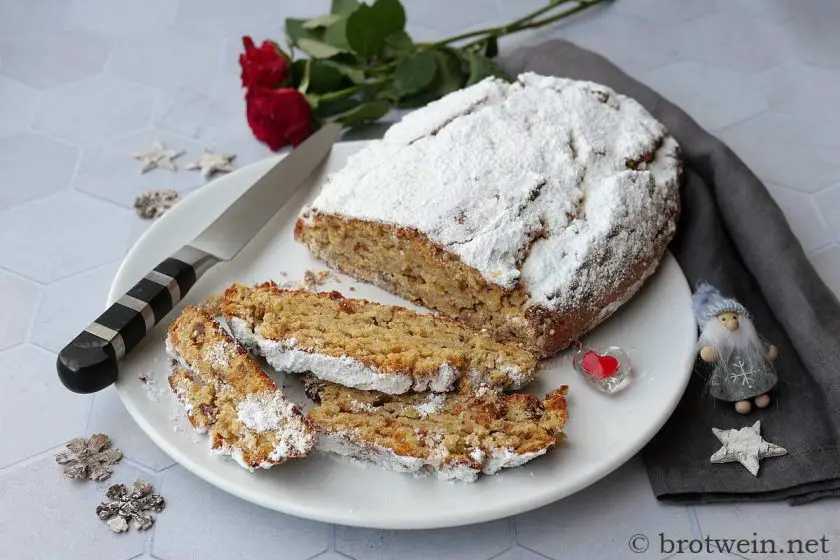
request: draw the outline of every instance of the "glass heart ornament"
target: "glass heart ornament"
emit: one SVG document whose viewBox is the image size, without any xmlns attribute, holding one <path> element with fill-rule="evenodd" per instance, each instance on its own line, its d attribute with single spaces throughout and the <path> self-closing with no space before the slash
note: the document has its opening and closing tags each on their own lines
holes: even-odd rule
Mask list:
<svg viewBox="0 0 840 560">
<path fill-rule="evenodd" d="M 619 389 L 623 382 L 630 374 L 632 370 L 630 359 L 621 348 L 614 346 L 601 349 L 595 349 L 580 347 L 573 357 L 573 367 L 590 383 L 600 390 L 606 393 L 614 393 Z"/>
</svg>

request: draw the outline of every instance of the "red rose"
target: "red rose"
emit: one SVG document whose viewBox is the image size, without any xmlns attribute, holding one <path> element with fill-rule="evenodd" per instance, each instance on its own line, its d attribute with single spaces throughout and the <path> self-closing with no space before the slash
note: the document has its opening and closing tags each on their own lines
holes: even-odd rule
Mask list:
<svg viewBox="0 0 840 560">
<path fill-rule="evenodd" d="M 252 87 L 246 92 L 247 114 L 247 119 L 255 137 L 266 144 L 275 152 L 290 142 L 295 147 L 306 139 L 311 130 L 311 109 L 305 97 L 297 90 L 293 88 L 272 89 L 265 87 Z"/>
<path fill-rule="evenodd" d="M 264 41 L 260 47 L 256 47 L 251 37 L 245 36 L 242 41 L 246 52 L 241 54 L 239 60 L 242 71 L 241 76 L 243 88 L 256 86 L 277 87 L 287 80 L 289 72 L 289 61 L 276 44 L 270 41 Z"/>
</svg>

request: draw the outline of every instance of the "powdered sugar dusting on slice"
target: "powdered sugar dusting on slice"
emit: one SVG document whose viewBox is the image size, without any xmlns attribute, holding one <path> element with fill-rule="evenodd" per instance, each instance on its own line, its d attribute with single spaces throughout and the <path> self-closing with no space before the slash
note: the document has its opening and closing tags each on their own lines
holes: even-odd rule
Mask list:
<svg viewBox="0 0 840 560">
<path fill-rule="evenodd" d="M 374 412 L 378 408 L 371 404 L 366 402 L 362 402 L 354 399 L 350 401 L 350 410 L 353 412 Z"/>
<path fill-rule="evenodd" d="M 311 430 L 302 417 L 298 408 L 288 399 L 278 392 L 249 395 L 240 402 L 238 408 L 238 417 L 245 427 L 258 433 L 273 432 L 276 437 L 275 447 L 269 455 L 269 459 L 274 462 L 286 457 L 304 455 L 313 446 L 314 437 Z"/>
<path fill-rule="evenodd" d="M 208 345 L 203 352 L 203 359 L 211 363 L 214 368 L 221 369 L 229 366 L 229 361 L 232 357 L 229 350 L 223 343 L 216 343 L 218 344 Z"/>
<path fill-rule="evenodd" d="M 547 449 L 540 449 L 539 451 L 524 453 L 516 453 L 509 448 L 501 448 L 493 450 L 483 467 L 482 472 L 485 474 L 494 474 L 505 468 L 511 468 L 520 466 L 546 453 Z"/>
<path fill-rule="evenodd" d="M 518 467 L 546 453 L 547 449 L 542 449 L 538 451 L 518 454 L 507 448 L 495 449 L 488 453 L 477 447 L 472 449 L 466 460 L 453 457 L 442 443 L 431 445 L 427 457 L 418 457 L 399 455 L 391 449 L 369 442 L 363 441 L 351 430 L 336 430 L 320 434 L 317 447 L 322 452 L 335 454 L 381 467 L 388 470 L 404 473 L 413 473 L 434 472 L 440 480 L 455 480 L 465 482 L 474 482 L 480 473 L 491 475 L 497 473 L 504 468 Z"/>
<path fill-rule="evenodd" d="M 431 394 L 425 402 L 421 404 L 415 405 L 415 409 L 416 409 L 421 418 L 425 418 L 430 414 L 437 413 L 442 408 L 446 401 L 446 396 L 441 394 Z"/>
<path fill-rule="evenodd" d="M 530 294 L 529 304 L 562 311 L 586 302 L 587 298 L 608 293 L 639 261 L 656 260 L 658 249 L 673 235 L 678 204 L 679 157 L 677 144 L 640 104 L 599 84 L 524 73 L 514 85 L 491 78 L 445 97 L 407 116 L 389 130 L 385 137 L 353 156 L 345 168 L 331 175 L 311 207 L 317 211 L 411 228 L 422 232 L 477 270 L 487 281 L 509 290 L 521 284 Z"/>
<path fill-rule="evenodd" d="M 476 447 L 471 450 L 468 456 L 473 460 L 478 463 L 483 463 L 485 458 L 485 452 L 481 449 Z"/>
</svg>

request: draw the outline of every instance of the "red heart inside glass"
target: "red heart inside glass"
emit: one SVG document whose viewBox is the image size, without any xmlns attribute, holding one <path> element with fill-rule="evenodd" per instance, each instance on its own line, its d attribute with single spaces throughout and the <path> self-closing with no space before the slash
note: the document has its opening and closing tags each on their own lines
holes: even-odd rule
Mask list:
<svg viewBox="0 0 840 560">
<path fill-rule="evenodd" d="M 587 351 L 581 359 L 581 365 L 585 372 L 595 376 L 598 380 L 613 376 L 618 373 L 620 368 L 618 360 L 614 357 L 610 355 L 600 355 L 593 351 Z"/>
<path fill-rule="evenodd" d="M 629 358 L 620 347 L 610 347 L 602 349 L 596 349 L 580 348 L 573 358 L 573 367 L 589 382 L 603 392 L 610 393 L 617 391 L 632 370 Z"/>
</svg>

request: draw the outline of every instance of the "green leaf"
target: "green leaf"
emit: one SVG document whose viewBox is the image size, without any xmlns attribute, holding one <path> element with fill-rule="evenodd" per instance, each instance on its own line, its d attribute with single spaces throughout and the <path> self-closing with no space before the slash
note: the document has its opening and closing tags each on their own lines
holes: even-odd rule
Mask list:
<svg viewBox="0 0 840 560">
<path fill-rule="evenodd" d="M 410 36 L 403 30 L 398 30 L 387 35 L 384 40 L 384 44 L 382 53 L 385 58 L 391 58 L 399 55 L 416 51 L 416 47 Z"/>
<path fill-rule="evenodd" d="M 360 124 L 364 122 L 376 121 L 383 117 L 391 109 L 391 105 L 388 101 L 382 100 L 372 100 L 370 101 L 362 102 L 351 109 L 332 116 L 330 120 L 336 121 L 349 126 Z"/>
<path fill-rule="evenodd" d="M 316 100 L 317 106 L 314 110 L 317 116 L 321 118 L 327 118 L 338 114 L 348 112 L 357 106 L 361 103 L 358 99 L 352 98 L 347 98 L 330 101 L 321 101 L 320 99 Z"/>
<path fill-rule="evenodd" d="M 333 60 L 325 61 L 323 62 L 327 63 L 336 70 L 346 77 L 355 84 L 360 84 L 366 82 L 366 77 L 364 71 L 353 66 L 339 63 Z"/>
<path fill-rule="evenodd" d="M 296 45 L 298 39 L 305 37 L 310 38 L 316 38 L 313 33 L 303 27 L 305 20 L 290 18 L 286 18 L 284 28 L 287 42 L 290 48 Z"/>
<path fill-rule="evenodd" d="M 494 61 L 484 55 L 476 53 L 468 53 L 467 58 L 469 62 L 469 75 L 466 84 L 468 86 L 472 85 L 490 76 L 494 76 L 508 79 L 508 77 Z"/>
<path fill-rule="evenodd" d="M 360 3 L 356 0 L 332 0 L 331 9 L 331 13 L 346 16 L 353 12 L 359 7 Z"/>
<path fill-rule="evenodd" d="M 311 56 L 317 58 L 329 58 L 344 51 L 332 45 L 319 41 L 306 38 L 301 38 L 296 42 L 299 48 Z"/>
<path fill-rule="evenodd" d="M 394 32 L 404 30 L 406 22 L 406 16 L 404 8 L 399 0 L 376 0 L 372 6 L 379 24 L 383 31 L 384 37 Z"/>
<path fill-rule="evenodd" d="M 439 68 L 439 73 L 440 82 L 437 88 L 438 93 L 442 96 L 462 88 L 466 81 L 465 73 L 462 68 L 460 59 L 451 49 L 443 49 L 432 53 L 437 57 Z"/>
<path fill-rule="evenodd" d="M 323 38 L 324 42 L 348 52 L 351 50 L 347 38 L 346 30 L 347 26 L 347 18 L 341 18 L 326 28 Z"/>
<path fill-rule="evenodd" d="M 301 19 L 287 18 L 285 25 L 285 31 L 288 44 L 292 48 L 296 47 L 313 57 L 318 58 L 328 58 L 345 51 L 343 49 L 327 43 L 322 39 L 323 32 L 319 29 L 312 30 L 304 27 L 306 21 Z"/>
<path fill-rule="evenodd" d="M 464 86 L 466 79 L 466 73 L 462 68 L 461 60 L 454 50 L 448 49 L 441 49 L 428 52 L 436 59 L 438 67 L 436 76 L 431 85 L 418 93 L 400 98 L 397 107 L 402 108 L 409 108 L 422 106 Z"/>
<path fill-rule="evenodd" d="M 346 26 L 346 35 L 349 46 L 356 53 L 362 57 L 368 59 L 376 55 L 379 51 L 384 41 L 385 34 L 378 27 L 377 18 L 373 8 L 362 3 L 349 17 Z"/>
<path fill-rule="evenodd" d="M 301 25 L 305 29 L 315 29 L 328 27 L 343 18 L 338 14 L 324 14 L 306 21 Z"/>
<path fill-rule="evenodd" d="M 398 63 L 394 72 L 393 79 L 393 84 L 397 94 L 400 96 L 407 96 L 421 91 L 431 85 L 437 75 L 438 69 L 438 60 L 432 53 L 422 53 L 402 58 Z"/>
<path fill-rule="evenodd" d="M 327 61 L 316 59 L 308 59 L 307 64 L 308 86 L 307 93 L 326 93 L 342 89 L 346 78 L 340 71 L 335 68 Z"/>
<path fill-rule="evenodd" d="M 373 5 L 360 4 L 356 10 L 351 13 L 347 20 L 346 33 L 347 41 L 351 49 L 363 58 L 368 59 L 375 57 L 381 50 L 385 42 L 385 38 L 392 33 L 403 30 L 405 23 L 405 12 L 399 0 L 377 0 Z"/>
<path fill-rule="evenodd" d="M 295 87 L 300 87 L 305 76 L 307 64 L 307 59 L 298 59 L 291 62 L 291 67 L 292 85 Z"/>
</svg>

